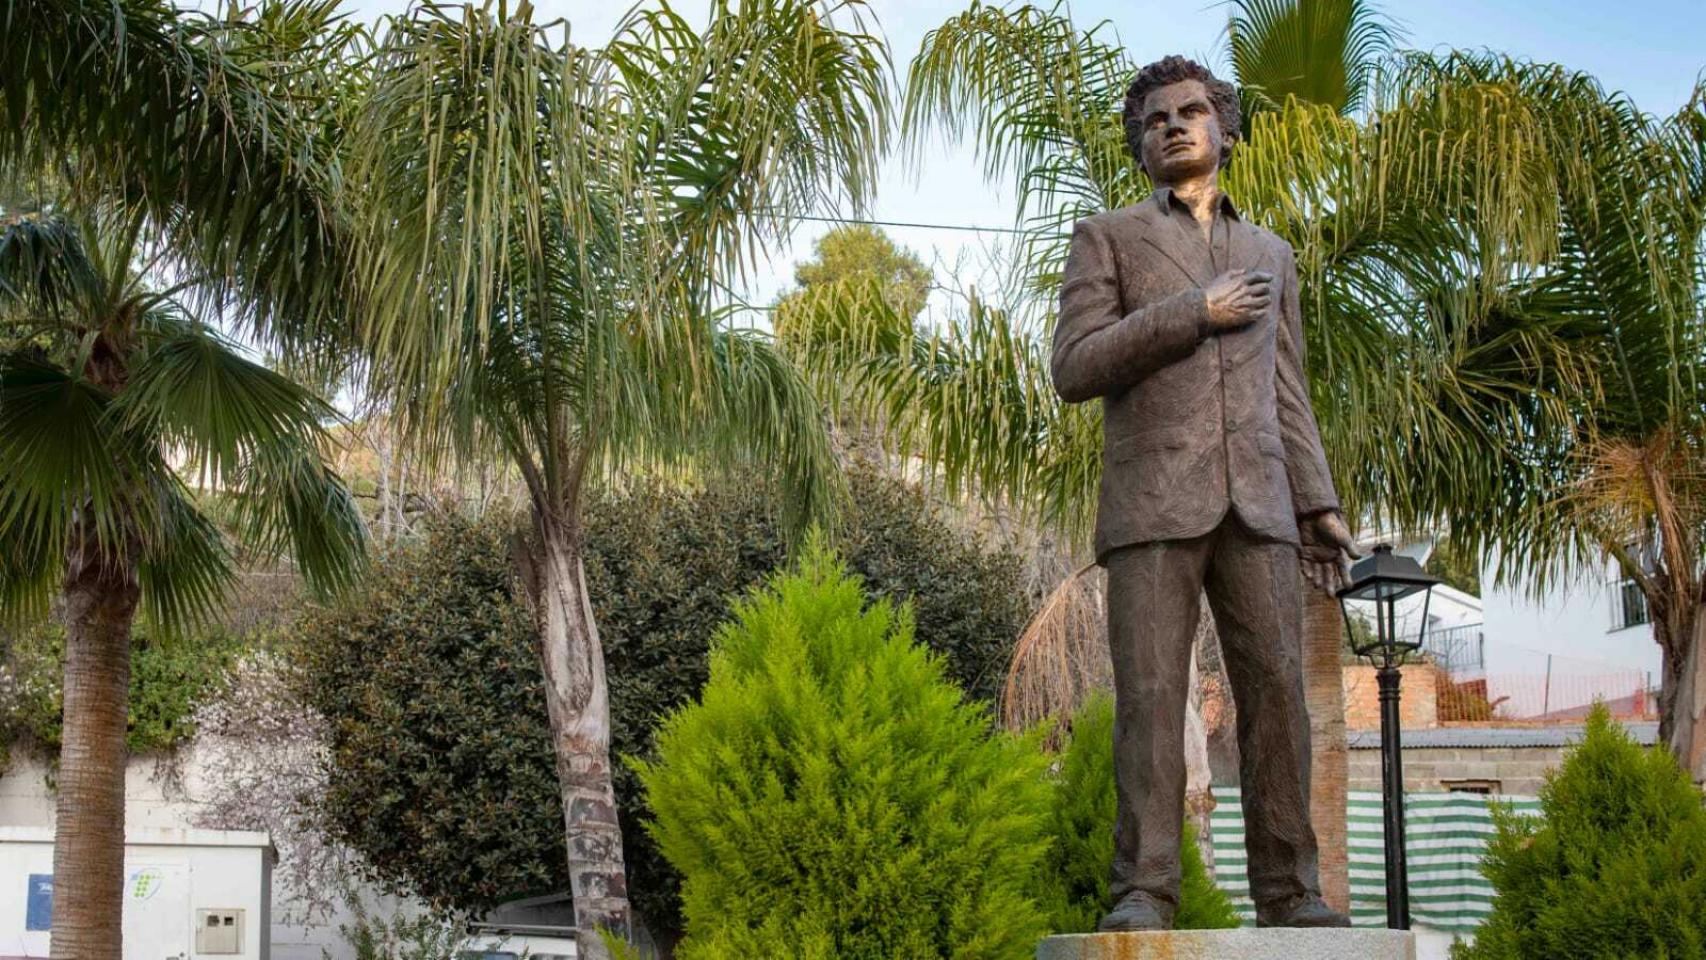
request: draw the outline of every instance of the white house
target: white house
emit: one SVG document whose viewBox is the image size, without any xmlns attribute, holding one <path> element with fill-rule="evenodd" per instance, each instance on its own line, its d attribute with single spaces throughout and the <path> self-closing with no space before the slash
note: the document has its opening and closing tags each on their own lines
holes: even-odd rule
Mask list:
<svg viewBox="0 0 1706 960">
<path fill-rule="evenodd" d="M 1658 688 L 1662 654 L 1655 641 L 1642 594 L 1622 576 L 1615 561 L 1606 558 L 1582 574 L 1558 582 L 1539 595 L 1521 587 L 1493 586 L 1496 558 L 1491 558 L 1482 569 L 1484 628 L 1489 639 L 1486 664 L 1490 697 L 1506 697 L 1511 715 L 1568 718 L 1578 715 L 1597 698 L 1607 701 L 1616 712 L 1647 712 L 1652 709 L 1649 692 Z"/>
<path fill-rule="evenodd" d="M 1570 578 L 1556 578 L 1540 593 L 1529 584 L 1497 584 L 1498 557 L 1494 554 L 1482 563 L 1480 598 L 1442 584 L 1434 589 L 1427 605 L 1427 648 L 1458 683 L 1481 683 L 1497 718 L 1579 720 L 1595 700 L 1604 700 L 1620 715 L 1651 715 L 1661 662 L 1642 595 L 1608 557 Z M 1435 545 L 1432 537 L 1394 537 L 1377 533 L 1362 540 L 1365 549 L 1380 541 L 1393 542 L 1395 552 L 1425 563 Z M 1409 601 L 1400 608 L 1400 630 L 1407 633 L 1418 632 L 1421 602 Z"/>
</svg>

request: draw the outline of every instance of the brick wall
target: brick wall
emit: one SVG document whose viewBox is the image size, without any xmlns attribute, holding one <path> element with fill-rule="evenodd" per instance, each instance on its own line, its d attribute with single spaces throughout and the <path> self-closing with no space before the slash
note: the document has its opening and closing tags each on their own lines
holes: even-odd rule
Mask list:
<svg viewBox="0 0 1706 960">
<path fill-rule="evenodd" d="M 1436 681 L 1437 670 L 1432 664 L 1420 663 L 1401 667 L 1400 722 L 1405 729 L 1431 729 L 1439 726 Z M 1347 728 L 1352 730 L 1379 729 L 1378 685 L 1375 668 L 1366 664 L 1344 665 L 1343 678 Z"/>
</svg>

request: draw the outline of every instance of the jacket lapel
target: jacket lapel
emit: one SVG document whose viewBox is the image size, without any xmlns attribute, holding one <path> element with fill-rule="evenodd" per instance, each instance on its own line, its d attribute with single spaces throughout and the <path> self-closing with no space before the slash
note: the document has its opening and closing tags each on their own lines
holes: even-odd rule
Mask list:
<svg viewBox="0 0 1706 960">
<path fill-rule="evenodd" d="M 1164 214 L 1156 209 L 1152 196 L 1134 205 L 1134 213 L 1141 225 L 1141 239 L 1200 287 L 1206 287 L 1213 279 L 1208 247 L 1201 236 L 1188 232 L 1192 225 L 1181 216 Z"/>
<path fill-rule="evenodd" d="M 1259 241 L 1257 231 L 1243 220 L 1239 219 L 1230 221 L 1228 259 L 1231 268 L 1256 269 L 1266 269 L 1268 265 L 1267 252 Z"/>
</svg>

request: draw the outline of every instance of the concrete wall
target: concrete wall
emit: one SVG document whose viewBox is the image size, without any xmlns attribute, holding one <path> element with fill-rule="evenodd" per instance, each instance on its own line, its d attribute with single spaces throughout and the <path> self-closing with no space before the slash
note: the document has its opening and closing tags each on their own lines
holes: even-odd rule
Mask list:
<svg viewBox="0 0 1706 960">
<path fill-rule="evenodd" d="M 1561 764 L 1564 747 L 1529 747 L 1405 748 L 1402 754 L 1406 792 L 1442 792 L 1448 790 L 1448 781 L 1479 780 L 1497 781 L 1499 794 L 1530 796 L 1538 794 L 1546 773 Z M 1378 749 L 1354 749 L 1349 752 L 1348 789 L 1353 790 L 1379 791 L 1381 787 L 1381 755 Z"/>
<path fill-rule="evenodd" d="M 1538 794 L 1546 774 L 1561 763 L 1568 749 L 1586 734 L 1583 724 L 1540 724 L 1516 726 L 1497 724 L 1445 724 L 1435 729 L 1405 730 L 1403 761 L 1407 792 L 1436 792 L 1448 789 L 1452 781 L 1496 781 L 1498 794 L 1532 796 Z M 1349 789 L 1379 791 L 1381 773 L 1380 736 L 1373 730 L 1349 731 Z M 1658 723 L 1651 721 L 1623 722 L 1624 731 L 1639 745 L 1650 746 L 1658 742 Z"/>
</svg>

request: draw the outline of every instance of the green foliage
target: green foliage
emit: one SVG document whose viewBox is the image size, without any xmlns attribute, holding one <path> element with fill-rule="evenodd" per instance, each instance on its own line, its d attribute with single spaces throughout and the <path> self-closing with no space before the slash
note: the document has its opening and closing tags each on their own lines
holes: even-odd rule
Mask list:
<svg viewBox="0 0 1706 960">
<path fill-rule="evenodd" d="M 308 619 L 299 630 L 306 696 L 330 722 L 332 754 L 323 814 L 393 888 L 459 908 L 480 909 L 507 897 L 566 888 L 561 824 L 534 637 L 511 578 L 505 526 L 440 516 L 425 524 L 421 541 L 380 559 L 369 584 L 346 603 Z M 706 680 L 708 640 L 728 617 L 731 603 L 787 561 L 787 544 L 776 506 L 760 489 L 727 484 L 692 494 L 650 487 L 590 506 L 586 532 L 586 570 L 610 680 L 614 753 L 648 757 L 659 717 L 693 700 Z M 948 675 L 985 700 L 998 692 L 1012 643 L 1028 618 L 1016 556 L 986 551 L 948 526 L 918 491 L 875 473 L 853 472 L 840 540 L 850 565 L 877 595 L 914 603 L 919 639 L 943 655 Z M 615 770 L 631 896 L 650 927 L 667 931 L 679 925 L 676 875 L 638 825 L 647 817 L 634 771 L 621 765 Z"/>
<path fill-rule="evenodd" d="M 143 610 L 151 622 L 171 629 L 209 622 L 235 576 L 238 551 L 263 558 L 290 557 L 311 587 L 331 591 L 348 584 L 360 570 L 365 531 L 345 488 L 324 462 L 325 427 L 335 412 L 309 389 L 252 360 L 194 314 L 200 302 L 151 289 L 149 277 L 136 266 L 150 254 L 143 242 L 144 211 L 111 203 L 69 212 L 47 203 L 5 212 L 0 233 L 0 548 L 0 616 L 16 624 L 42 620 L 78 542 L 133 559 Z M 236 520 L 231 531 L 220 529 L 188 483 L 215 480 Z M 181 463 L 167 463 L 166 449 L 179 451 Z"/>
<path fill-rule="evenodd" d="M 1557 960 L 1561 958 L 1656 958 L 1690 960 L 1706 957 L 1706 813 L 1699 793 L 1669 751 L 1659 747 L 1642 750 L 1599 704 L 1590 715 L 1584 740 L 1572 750 L 1541 791 L 1542 818 L 1523 817 L 1508 810 L 1495 810 L 1496 833 L 1487 850 L 1482 869 L 1497 892 L 1491 917 L 1478 929 L 1474 945 L 1454 945 L 1455 960 Z"/>
<path fill-rule="evenodd" d="M 1391 49 L 1399 31 L 1367 0 L 1232 0 L 1227 32 L 1228 46 L 1246 114 L 1281 108 L 1291 96 L 1303 102 L 1325 105 L 1343 114 L 1353 114 L 1363 103 L 1378 64 Z"/>
<path fill-rule="evenodd" d="M 687 935 L 678 952 L 683 960 L 789 955 L 807 958 L 1026 957 L 1044 930 L 1043 916 L 1032 900 L 1039 863 L 1047 848 L 1045 760 L 1034 742 L 992 731 L 984 705 L 965 701 L 936 658 L 914 642 L 911 617 L 884 600 L 867 605 L 862 583 L 815 544 L 797 567 L 736 606 L 736 620 L 718 632 L 703 700 L 670 716 L 659 733 L 657 760 L 638 765 L 656 821 L 649 827 L 663 852 L 682 873 Z"/>
<path fill-rule="evenodd" d="M 451 917 L 431 912 L 412 915 L 407 912 L 398 913 L 388 919 L 373 916 L 355 899 L 350 902 L 354 918 L 338 927 L 353 960 L 449 960 L 457 954 L 457 948 L 463 939 L 462 927 Z M 323 960 L 332 960 L 330 950 L 321 949 Z"/>
<path fill-rule="evenodd" d="M 342 605 L 312 614 L 301 624 L 293 651 L 300 660 L 303 697 L 329 724 L 328 783 L 319 801 L 333 837 L 359 852 L 375 878 L 441 906 L 486 907 L 514 895 L 566 887 L 560 810 L 532 623 L 517 597 L 504 529 L 445 517 L 428 524 L 420 541 L 382 556 L 364 585 Z"/>
<path fill-rule="evenodd" d="M 1480 596 L 1481 557 L 1472 545 L 1446 535 L 1437 541 L 1425 567 L 1429 573 L 1440 577 L 1450 586 L 1473 596 Z"/>
<path fill-rule="evenodd" d="M 875 280 L 900 316 L 913 320 L 922 311 L 933 280 L 933 274 L 913 252 L 898 245 L 880 228 L 865 223 L 836 226 L 813 244 L 813 259 L 797 264 L 794 280 L 802 289 L 856 279 Z"/>
<path fill-rule="evenodd" d="M 1113 762 L 1113 702 L 1105 695 L 1087 702 L 1072 720 L 1070 737 L 1060 757 L 1051 822 L 1053 845 L 1046 864 L 1045 888 L 1051 893 L 1051 930 L 1057 933 L 1090 933 L 1113 905 L 1107 888 L 1114 849 L 1113 830 L 1116 802 Z M 1182 881 L 1180 903 L 1173 922 L 1176 929 L 1216 929 L 1241 925 L 1229 896 L 1212 882 L 1198 848 L 1191 825 L 1187 820 L 1181 848 Z"/>
<path fill-rule="evenodd" d="M 127 745 L 132 754 L 168 750 L 190 739 L 195 731 L 193 716 L 197 704 L 225 681 L 246 644 L 241 638 L 222 632 L 154 636 L 140 629 L 133 635 Z M 63 695 L 64 633 L 56 624 L 29 630 L 12 637 L 0 660 L 0 709 L 0 750 L 13 743 L 24 743 L 56 755 L 61 743 Z"/>
<path fill-rule="evenodd" d="M 860 576 L 876 597 L 913 602 L 917 639 L 944 658 L 947 674 L 973 699 L 995 702 L 1003 687 L 1014 643 L 1032 613 L 1023 588 L 1021 559 L 1012 551 L 994 550 L 953 528 L 918 489 L 870 470 L 855 469 L 848 480 L 853 496 L 836 545 L 850 568 Z"/>
</svg>

